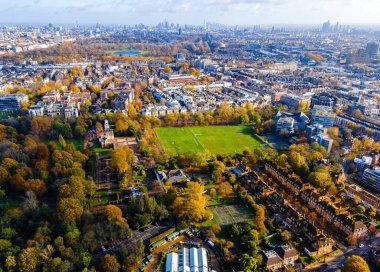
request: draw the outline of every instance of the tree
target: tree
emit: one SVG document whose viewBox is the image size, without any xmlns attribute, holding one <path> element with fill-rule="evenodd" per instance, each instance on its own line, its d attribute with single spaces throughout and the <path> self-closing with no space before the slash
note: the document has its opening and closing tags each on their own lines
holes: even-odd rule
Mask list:
<svg viewBox="0 0 380 272">
<path fill-rule="evenodd" d="M 118 148 L 113 150 L 111 154 L 111 164 L 114 169 L 121 173 L 124 173 L 130 171 L 134 153 L 132 149 L 131 149 L 127 146 L 123 146 L 125 147 Z"/>
<path fill-rule="evenodd" d="M 81 92 L 80 91 L 79 87 L 73 84 L 69 86 L 69 88 L 72 92 L 77 93 Z"/>
<path fill-rule="evenodd" d="M 129 127 L 128 123 L 126 121 L 122 120 L 118 120 L 117 122 L 116 120 L 115 129 L 115 133 L 124 134 L 126 133 Z"/>
<path fill-rule="evenodd" d="M 0 252 L 2 252 L 6 251 L 12 247 L 12 242 L 6 239 L 0 239 Z"/>
<path fill-rule="evenodd" d="M 128 112 L 128 116 L 132 119 L 136 118 L 137 113 L 135 107 L 131 104 L 129 104 L 127 108 Z"/>
<path fill-rule="evenodd" d="M 216 189 L 215 188 L 211 188 L 210 191 L 210 197 L 213 198 L 216 196 Z"/>
<path fill-rule="evenodd" d="M 36 247 L 29 247 L 24 249 L 19 253 L 18 260 L 19 271 L 22 272 L 32 272 L 37 270 L 39 259 L 40 248 Z"/>
<path fill-rule="evenodd" d="M 7 256 L 7 257 L 5 261 L 5 267 L 6 267 L 8 271 L 15 271 L 17 266 L 17 262 L 15 257 L 11 255 Z"/>
<path fill-rule="evenodd" d="M 114 222 L 114 223 L 122 226 L 126 226 L 126 220 L 123 218 L 121 209 L 118 207 L 114 205 L 108 205 L 104 207 L 102 214 L 103 219 L 105 220 Z"/>
<path fill-rule="evenodd" d="M 129 173 L 125 173 L 123 176 L 123 177 L 119 182 L 119 188 L 123 190 L 127 190 L 129 188 L 131 179 L 131 175 Z"/>
<path fill-rule="evenodd" d="M 202 221 L 208 217 L 212 217 L 209 211 L 206 210 L 206 198 L 203 194 L 204 190 L 204 186 L 197 182 L 188 182 L 186 190 L 184 195 L 176 198 L 173 204 L 173 209 L 178 216 L 182 219 L 187 219 L 196 222 Z"/>
<path fill-rule="evenodd" d="M 241 124 L 245 124 L 249 123 L 249 116 L 247 114 L 243 114 L 240 116 L 240 120 Z"/>
<path fill-rule="evenodd" d="M 369 266 L 368 265 L 366 261 L 361 257 L 356 255 L 353 255 L 347 258 L 343 268 L 343 272 L 370 272 Z"/>
<path fill-rule="evenodd" d="M 9 173 L 7 169 L 1 166 L 0 167 L 0 185 L 5 182 L 8 178 L 9 177 Z"/>
<path fill-rule="evenodd" d="M 325 189 L 331 185 L 332 183 L 332 179 L 328 169 L 323 167 L 319 168 L 317 171 L 310 173 L 309 177 L 308 175 L 308 180 L 315 186 L 319 188 Z"/>
<path fill-rule="evenodd" d="M 166 66 L 164 69 L 165 73 L 172 73 L 173 71 L 170 66 Z"/>
<path fill-rule="evenodd" d="M 351 114 L 355 117 L 360 118 L 364 115 L 363 114 L 361 110 L 359 109 L 354 109 Z"/>
<path fill-rule="evenodd" d="M 113 255 L 107 254 L 103 257 L 103 259 L 100 265 L 100 271 L 105 272 L 118 272 L 120 268 L 120 265 L 117 259 Z"/>
<path fill-rule="evenodd" d="M 25 184 L 26 186 L 27 187 L 23 189 L 26 191 L 32 191 L 38 196 L 40 196 L 44 194 L 46 190 L 46 183 L 39 179 L 28 179 Z"/>
<path fill-rule="evenodd" d="M 291 232 L 287 230 L 285 230 L 281 232 L 281 237 L 283 241 L 287 242 L 291 240 L 292 236 Z"/>
<path fill-rule="evenodd" d="M 257 259 L 250 255 L 246 253 L 244 253 L 239 259 L 239 263 L 242 270 L 243 268 L 243 271 L 250 272 L 252 272 L 256 270 L 257 266 Z"/>
<path fill-rule="evenodd" d="M 79 200 L 72 198 L 64 198 L 59 200 L 57 208 L 57 215 L 60 220 L 67 223 L 74 222 L 78 220 L 79 220 L 83 213 L 83 208 Z"/>
<path fill-rule="evenodd" d="M 258 205 L 256 210 L 254 223 L 257 230 L 262 234 L 266 232 L 267 230 L 265 226 L 265 209 L 263 206 L 259 205 Z"/>
<path fill-rule="evenodd" d="M 229 182 L 224 182 L 220 184 L 218 188 L 218 194 L 223 198 L 229 197 L 233 192 L 233 188 Z"/>
<path fill-rule="evenodd" d="M 219 182 L 220 181 L 225 170 L 225 166 L 223 162 L 217 161 L 215 161 L 212 165 L 212 175 L 215 181 Z"/>
<path fill-rule="evenodd" d="M 59 134 L 58 140 L 60 144 L 63 149 L 66 147 L 66 142 L 62 135 L 63 134 Z"/>
</svg>

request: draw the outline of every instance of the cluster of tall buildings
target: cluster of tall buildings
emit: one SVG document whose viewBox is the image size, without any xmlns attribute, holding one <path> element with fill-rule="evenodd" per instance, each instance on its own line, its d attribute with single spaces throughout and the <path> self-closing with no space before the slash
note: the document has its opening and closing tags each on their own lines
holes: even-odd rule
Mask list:
<svg viewBox="0 0 380 272">
<path fill-rule="evenodd" d="M 321 31 L 323 33 L 349 33 L 351 29 L 350 26 L 346 25 L 340 25 L 339 22 L 335 22 L 337 23 L 334 25 L 329 22 L 331 21 L 326 21 L 328 22 L 323 23 Z"/>
</svg>

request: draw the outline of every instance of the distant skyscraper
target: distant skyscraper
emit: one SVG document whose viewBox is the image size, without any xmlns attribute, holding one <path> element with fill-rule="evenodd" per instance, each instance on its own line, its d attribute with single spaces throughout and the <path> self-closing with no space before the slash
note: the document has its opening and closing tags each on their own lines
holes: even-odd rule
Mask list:
<svg viewBox="0 0 380 272">
<path fill-rule="evenodd" d="M 326 21 L 328 22 L 323 23 L 322 27 L 322 31 L 323 33 L 327 33 L 330 32 L 331 26 L 330 21 Z"/>
<path fill-rule="evenodd" d="M 334 32 L 339 32 L 340 28 L 339 23 L 338 21 L 334 27 Z"/>
<path fill-rule="evenodd" d="M 207 23 L 205 18 L 204 21 L 204 30 L 207 30 Z"/>
</svg>

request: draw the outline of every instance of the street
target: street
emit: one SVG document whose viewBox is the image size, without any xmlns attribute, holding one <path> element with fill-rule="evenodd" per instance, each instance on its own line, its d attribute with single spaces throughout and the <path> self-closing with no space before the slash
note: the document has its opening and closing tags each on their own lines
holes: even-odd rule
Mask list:
<svg viewBox="0 0 380 272">
<path fill-rule="evenodd" d="M 312 265 L 307 268 L 306 268 L 302 271 L 313 272 L 334 272 L 339 269 L 341 269 L 347 257 L 351 256 L 352 255 L 357 255 L 366 258 L 367 255 L 371 248 L 371 246 L 367 244 L 365 244 L 369 242 L 363 242 L 364 246 L 361 248 L 349 248 L 334 256 L 327 258 L 326 259 L 326 263 L 320 262 Z M 373 239 L 372 246 L 380 246 L 380 237 L 377 237 Z"/>
</svg>

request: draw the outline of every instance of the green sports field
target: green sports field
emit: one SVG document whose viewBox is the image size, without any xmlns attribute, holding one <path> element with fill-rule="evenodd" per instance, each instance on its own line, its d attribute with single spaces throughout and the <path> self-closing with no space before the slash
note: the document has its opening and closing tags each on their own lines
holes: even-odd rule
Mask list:
<svg viewBox="0 0 380 272">
<path fill-rule="evenodd" d="M 189 152 L 199 152 L 204 150 L 208 150 L 213 154 L 229 154 L 242 153 L 247 147 L 252 149 L 263 144 L 258 139 L 254 138 L 251 128 L 247 126 L 206 126 L 204 127 L 180 127 L 182 128 L 169 127 L 157 128 L 155 131 L 162 145 L 166 152 L 173 155 Z"/>
</svg>

